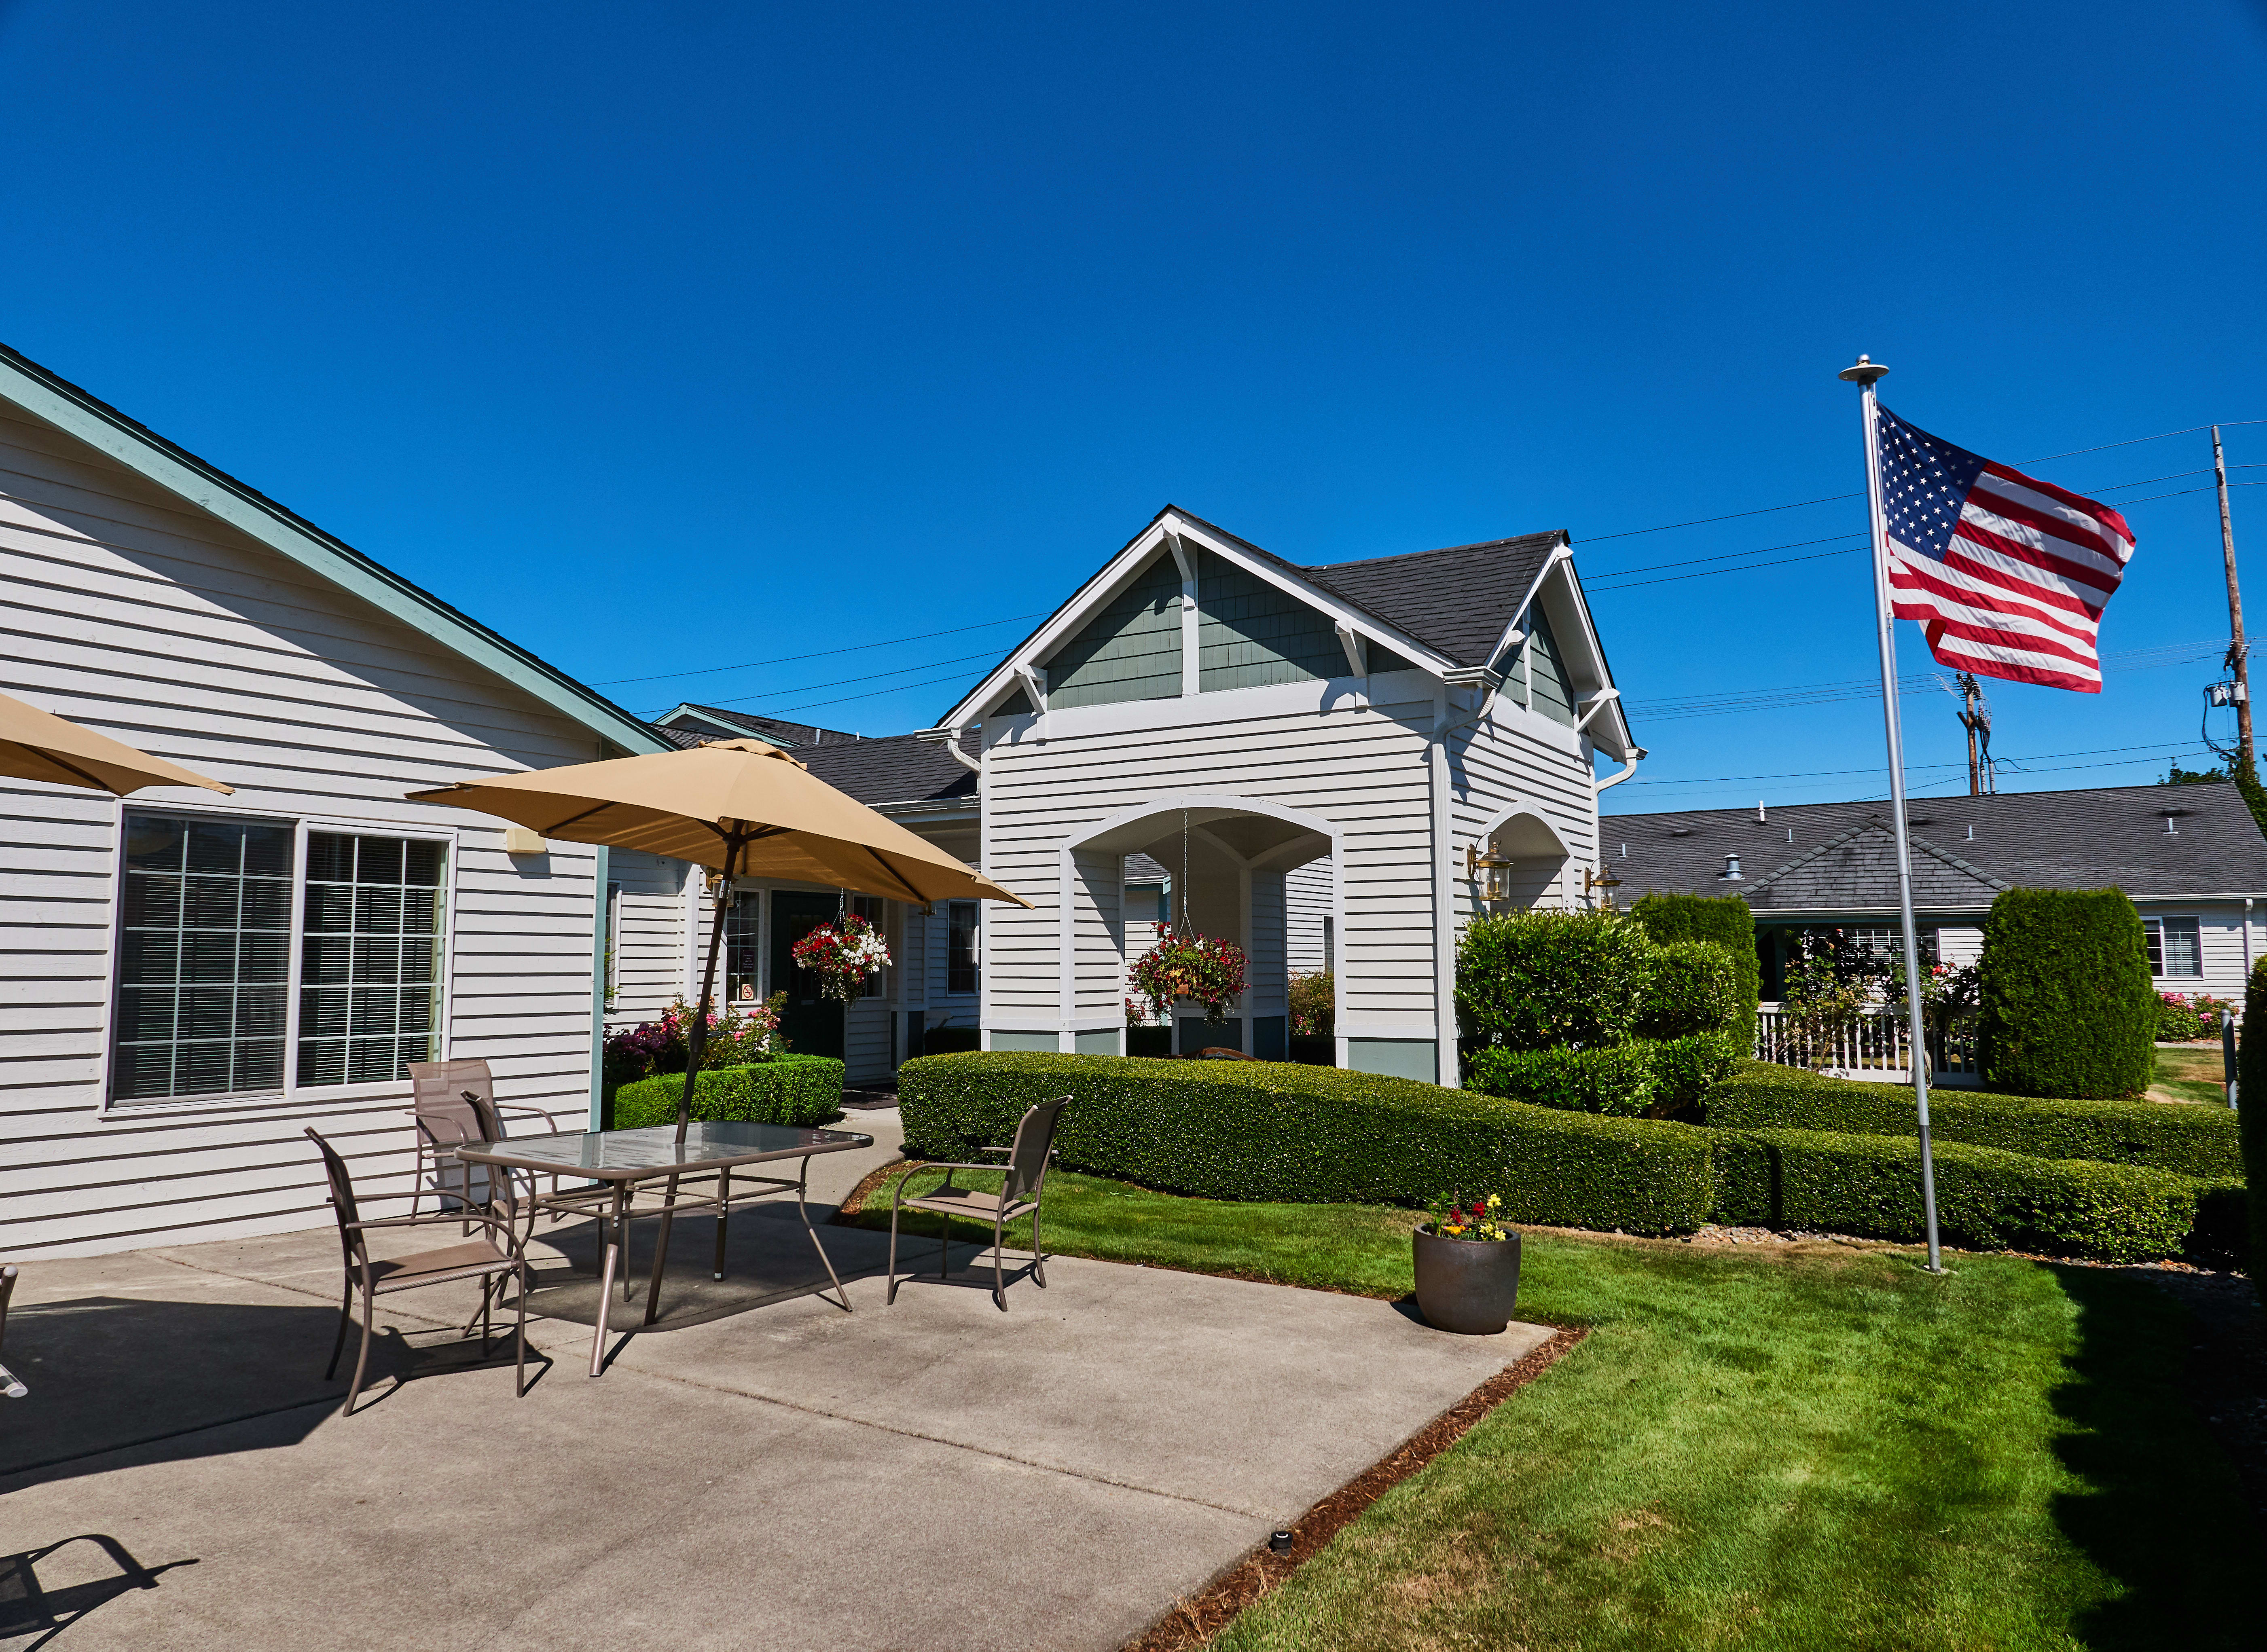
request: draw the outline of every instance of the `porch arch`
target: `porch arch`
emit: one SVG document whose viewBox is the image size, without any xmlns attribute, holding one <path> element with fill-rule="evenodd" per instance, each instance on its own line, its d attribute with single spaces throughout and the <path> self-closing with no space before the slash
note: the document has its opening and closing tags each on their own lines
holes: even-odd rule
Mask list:
<svg viewBox="0 0 2267 1652">
<path fill-rule="evenodd" d="M 1492 883 L 1486 870 L 1469 878 L 1471 904 L 1475 912 L 1531 907 L 1559 881 L 1574 852 L 1556 826 L 1532 804 L 1515 800 L 1497 810 L 1473 837 L 1478 853 L 1510 859 L 1512 866 L 1496 870 L 1495 887 L 1504 892 L 1499 898 L 1486 895 Z"/>
<path fill-rule="evenodd" d="M 1174 918 L 1235 940 L 1247 953 L 1247 991 L 1235 1013 L 1236 1045 L 1247 1053 L 1280 1057 L 1288 1030 L 1288 943 L 1285 873 L 1325 855 L 1331 863 L 1329 911 L 1333 936 L 1344 936 L 1340 826 L 1325 818 L 1265 798 L 1192 791 L 1162 793 L 1111 815 L 1069 838 L 1060 851 L 1059 988 L 1067 1022 L 1082 1023 L 1098 1010 L 1120 1010 L 1124 972 L 1136 945 L 1122 906 L 1122 868 L 1127 854 L 1146 853 L 1167 867 L 1174 880 Z M 1336 1011 L 1343 1016 L 1345 985 L 1329 958 L 1336 982 Z M 1075 1026 L 1067 1045 L 1077 1048 L 1083 1031 Z"/>
</svg>

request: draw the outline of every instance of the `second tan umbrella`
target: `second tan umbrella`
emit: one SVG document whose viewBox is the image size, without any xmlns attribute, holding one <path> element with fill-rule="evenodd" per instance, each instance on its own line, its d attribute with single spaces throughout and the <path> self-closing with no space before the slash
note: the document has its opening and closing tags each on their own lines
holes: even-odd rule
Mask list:
<svg viewBox="0 0 2267 1652">
<path fill-rule="evenodd" d="M 785 751 L 759 740 L 710 742 L 691 749 L 522 773 L 409 793 L 414 800 L 473 809 L 561 840 L 642 850 L 701 864 L 731 877 L 755 876 L 816 883 L 920 904 L 958 897 L 1031 904 L 906 829 L 816 778 Z M 724 902 L 715 912 L 678 1124 L 679 1141 L 687 1129 L 724 923 Z"/>
</svg>

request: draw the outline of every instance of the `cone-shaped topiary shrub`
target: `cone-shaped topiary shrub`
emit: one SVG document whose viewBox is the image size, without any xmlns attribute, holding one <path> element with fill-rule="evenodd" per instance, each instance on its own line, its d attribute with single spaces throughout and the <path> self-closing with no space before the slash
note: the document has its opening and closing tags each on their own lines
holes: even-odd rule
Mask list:
<svg viewBox="0 0 2267 1652">
<path fill-rule="evenodd" d="M 1979 1025 L 1983 1077 L 1988 1090 L 2022 1095 L 2080 1098 L 2139 1096 L 2152 1077 L 2159 1004 L 2148 966 L 2142 921 L 2129 899 L 2119 890 L 2072 891 L 2013 889 L 1998 895 L 1984 926 Z"/>
<path fill-rule="evenodd" d="M 2240 1035 L 2237 1096 L 2242 1159 L 2247 1185 L 2257 1193 L 2249 1200 L 2250 1273 L 2256 1290 L 2267 1301 L 2267 1289 L 2260 1285 L 2262 1271 L 2267 1267 L 2267 958 L 2256 962 L 2247 987 L 2244 1017 Z"/>
</svg>

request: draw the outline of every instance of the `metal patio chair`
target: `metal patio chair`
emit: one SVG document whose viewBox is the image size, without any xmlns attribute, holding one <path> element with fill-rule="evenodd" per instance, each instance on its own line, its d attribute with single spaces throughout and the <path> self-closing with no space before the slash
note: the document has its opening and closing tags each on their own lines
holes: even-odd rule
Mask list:
<svg viewBox="0 0 2267 1652">
<path fill-rule="evenodd" d="M 1032 1217 L 1033 1278 L 1040 1289 L 1045 1288 L 1039 1231 L 1040 1205 L 1058 1119 L 1073 1098 L 1067 1096 L 1031 1106 L 1019 1122 L 1011 1148 L 986 1147 L 978 1150 L 1008 1155 L 1002 1187 L 997 1195 L 953 1186 L 952 1175 L 961 1170 L 1001 1170 L 999 1164 L 962 1164 L 926 1165 L 947 1171 L 944 1184 L 928 1194 L 908 1198 L 904 1192 L 910 1175 L 898 1178 L 892 1202 L 886 1305 L 893 1302 L 897 1283 L 895 1267 L 899 1210 L 910 1209 L 990 1222 L 994 1227 L 994 1303 L 1006 1312 L 1001 1237 L 1005 1225 L 1027 1215 Z M 948 1222 L 941 1241 L 940 1280 L 949 1277 L 950 1236 Z"/>
<path fill-rule="evenodd" d="M 446 1209 L 452 1195 L 469 1207 L 487 1202 L 484 1193 L 476 1194 L 475 1185 L 497 1173 L 484 1168 L 478 1172 L 455 1157 L 454 1149 L 460 1142 L 503 1140 L 507 1120 L 515 1116 L 544 1120 L 547 1133 L 559 1133 L 557 1120 L 548 1110 L 530 1105 L 496 1103 L 489 1065 L 481 1058 L 406 1063 L 413 1085 L 412 1117 L 415 1120 L 417 1160 L 411 1215 L 417 1215 L 431 1167 L 440 1208 Z M 459 1190 L 453 1195 L 448 1185 L 453 1173 Z M 559 1178 L 552 1177 L 552 1193 L 559 1193 Z"/>
<path fill-rule="evenodd" d="M 4 1335 L 8 1304 L 18 1276 L 18 1270 L 13 1265 L 0 1267 L 0 1349 L 4 1349 Z M 27 1397 L 28 1390 L 4 1364 L 0 1364 L 0 1393 L 10 1399 Z"/>
<path fill-rule="evenodd" d="M 325 1381 L 334 1376 L 359 1289 L 363 1326 L 360 1352 L 342 1415 L 351 1415 L 364 1380 L 374 1325 L 374 1300 L 377 1296 L 462 1280 L 481 1280 L 481 1297 L 478 1316 L 484 1359 L 491 1339 L 491 1309 L 496 1286 L 506 1274 L 517 1281 L 516 1392 L 525 1393 L 525 1323 L 529 1281 L 524 1248 L 514 1230 L 517 1200 L 508 1178 L 496 1178 L 488 1202 L 427 1217 L 415 1215 L 368 1220 L 360 1217 L 351 1178 L 342 1159 L 321 1135 L 311 1127 L 304 1131 L 322 1156 L 340 1232 L 345 1267 L 345 1281 L 339 1326 Z M 477 1225 L 484 1230 L 480 1237 L 402 1257 L 372 1259 L 363 1236 L 373 1230 L 461 1224 Z"/>
</svg>

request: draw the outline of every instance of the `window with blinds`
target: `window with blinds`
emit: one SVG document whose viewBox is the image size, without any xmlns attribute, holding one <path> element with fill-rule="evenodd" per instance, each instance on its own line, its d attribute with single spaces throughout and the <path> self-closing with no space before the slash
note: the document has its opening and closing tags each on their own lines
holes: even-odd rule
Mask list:
<svg viewBox="0 0 2267 1652">
<path fill-rule="evenodd" d="M 297 1083 L 306 1087 L 407 1078 L 406 1063 L 435 1059 L 438 1018 L 444 845 L 430 841 L 310 831 L 303 936 Z"/>
<path fill-rule="evenodd" d="M 2144 921 L 2147 951 L 2153 974 L 2161 978 L 2197 978 L 2202 975 L 2199 921 L 2195 918 L 2146 918 Z"/>
<path fill-rule="evenodd" d="M 130 811 L 125 817 L 125 855 L 111 1083 L 114 1103 L 279 1090 L 283 1083 L 295 827 L 288 822 L 185 819 Z"/>
</svg>

